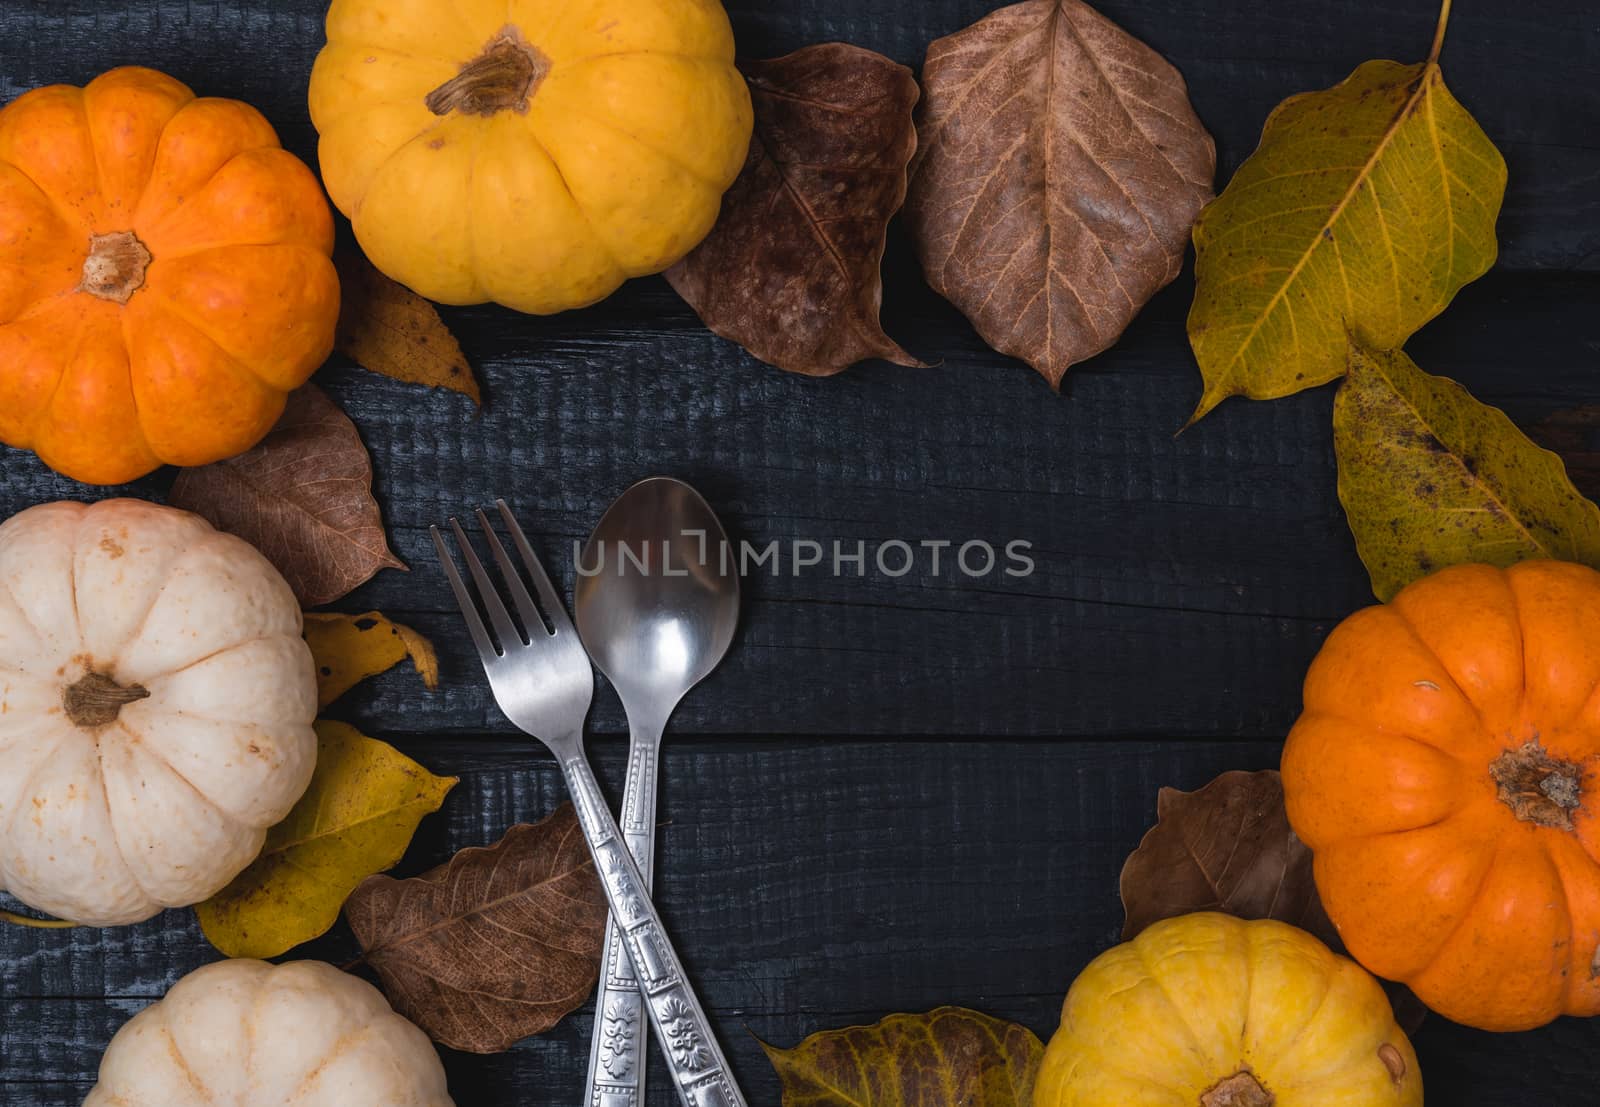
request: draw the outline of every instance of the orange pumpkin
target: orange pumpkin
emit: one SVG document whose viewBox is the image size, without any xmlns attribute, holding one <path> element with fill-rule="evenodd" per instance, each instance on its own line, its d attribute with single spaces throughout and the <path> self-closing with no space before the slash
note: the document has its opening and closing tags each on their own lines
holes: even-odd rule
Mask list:
<svg viewBox="0 0 1600 1107">
<path fill-rule="evenodd" d="M 1536 1027 L 1561 1014 L 1600 1014 L 1600 668 L 1600 573 L 1568 562 L 1528 561 L 1504 570 L 1471 564 L 1446 569 L 1404 588 L 1390 603 L 1358 612 L 1335 629 L 1309 670 L 1303 711 L 1283 750 L 1283 783 L 1291 825 L 1313 850 L 1316 886 L 1349 951 L 1372 972 L 1407 984 L 1431 1007 L 1454 1020 L 1484 1029 L 1512 1030 Z"/>
<path fill-rule="evenodd" d="M 126 68 L 106 73 L 82 89 L 57 85 L 28 92 L 0 111 L 0 441 L 35 451 L 50 467 L 84 482 L 103 484 L 135 479 L 165 463 L 196 466 L 240 453 L 255 444 L 281 415 L 287 393 L 302 384 L 331 352 L 339 300 L 330 209 L 316 179 L 303 163 L 282 148 L 273 129 L 255 109 L 233 100 L 199 99 L 183 84 L 150 69 Z"/>
</svg>

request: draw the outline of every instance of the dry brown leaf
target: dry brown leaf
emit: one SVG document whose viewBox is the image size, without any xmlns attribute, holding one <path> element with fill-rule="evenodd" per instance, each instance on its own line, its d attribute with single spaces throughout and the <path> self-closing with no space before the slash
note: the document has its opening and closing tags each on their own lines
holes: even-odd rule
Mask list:
<svg viewBox="0 0 1600 1107">
<path fill-rule="evenodd" d="M 1157 795 L 1157 825 L 1148 831 L 1121 871 L 1121 897 L 1125 908 L 1124 940 L 1130 940 L 1156 921 L 1197 911 L 1218 910 L 1245 919 L 1273 918 L 1307 930 L 1340 954 L 1344 947 L 1323 907 L 1314 882 L 1312 854 L 1289 827 L 1279 771 L 1227 771 L 1193 793 L 1165 787 Z M 1406 986 L 1384 981 L 1397 1021 L 1410 1034 L 1423 1023 L 1428 1010 Z"/>
<path fill-rule="evenodd" d="M 908 222 L 930 284 L 963 311 L 994 349 L 1024 359 L 1057 387 L 1069 367 L 1110 347 L 1151 297 L 1180 273 L 1194 219 L 1212 196 L 1216 147 L 1190 105 L 1184 79 L 1164 58 L 1079 0 L 1029 0 L 996 11 L 965 30 L 932 43 L 924 69 L 920 140 L 907 206 Z"/>
<path fill-rule="evenodd" d="M 876 1024 L 814 1034 L 792 1049 L 763 1047 L 781 1080 L 785 1107 L 1028 1107 L 1044 1050 L 1039 1038 L 1022 1026 L 962 1008 L 945 1007 L 920 1015 L 892 1015 Z"/>
<path fill-rule="evenodd" d="M 911 367 L 924 365 L 884 334 L 878 318 L 883 293 L 880 269 L 888 222 L 905 201 L 907 165 L 917 145 L 912 110 L 920 94 L 912 71 L 874 52 L 839 42 L 808 47 L 778 59 L 740 63 L 752 95 L 756 123 L 746 166 L 724 198 L 720 220 L 706 240 L 665 275 L 712 331 L 737 343 L 762 360 L 789 371 L 818 376 L 833 374 L 873 356 Z"/>
<path fill-rule="evenodd" d="M 304 607 L 318 606 L 340 598 L 384 568 L 407 568 L 390 551 L 377 504 L 371 495 L 372 466 L 354 424 L 320 388 L 308 384 L 290 395 L 283 417 L 259 445 L 234 459 L 181 472 L 168 498 L 172 505 L 197 513 L 219 528 L 250 541 L 281 571 Z"/>
<path fill-rule="evenodd" d="M 432 644 L 415 630 L 390 620 L 379 612 L 373 611 L 362 615 L 327 613 L 305 615 L 304 636 L 311 650 L 317 669 L 319 710 L 329 705 L 358 683 L 389 670 L 409 656 L 426 689 L 436 689 L 439 682 L 439 662 Z"/>
<path fill-rule="evenodd" d="M 585 1001 L 597 984 L 607 904 L 574 810 L 569 803 L 538 824 L 514 826 L 494 847 L 464 849 L 443 866 L 408 881 L 374 876 L 360 885 L 344 907 L 351 926 L 396 1009 L 444 1045 L 473 1053 L 502 1052 L 523 1038 L 546 1031 Z"/>
<path fill-rule="evenodd" d="M 404 382 L 454 390 L 481 405 L 481 387 L 456 338 L 449 330 L 433 304 L 379 273 L 358 251 L 341 251 L 335 260 L 340 275 L 343 299 L 336 335 L 336 348 L 367 370 Z"/>
<path fill-rule="evenodd" d="M 1124 940 L 1130 940 L 1155 921 L 1197 911 L 1216 910 L 1247 919 L 1271 918 L 1297 925 L 1336 947 L 1338 937 L 1320 902 L 1313 879 L 1311 852 L 1294 834 L 1288 822 L 1279 772 L 1271 770 L 1258 772 L 1228 771 L 1193 793 L 1163 786 L 1157 797 L 1157 825 L 1148 832 L 1121 871 L 1121 894 L 1125 910 Z"/>
</svg>

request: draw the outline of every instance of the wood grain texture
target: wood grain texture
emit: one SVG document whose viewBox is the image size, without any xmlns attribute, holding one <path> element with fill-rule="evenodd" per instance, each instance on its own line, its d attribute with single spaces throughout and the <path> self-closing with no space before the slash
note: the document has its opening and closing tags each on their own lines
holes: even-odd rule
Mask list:
<svg viewBox="0 0 1600 1107">
<path fill-rule="evenodd" d="M 1019 1020 L 1044 1037 L 1054 1030 L 1066 985 L 1092 957 L 1118 940 L 1117 870 L 1154 817 L 1154 796 L 1161 783 L 1192 790 L 1227 768 L 1259 769 L 1276 763 L 1275 743 L 1064 743 L 1027 741 L 837 742 L 822 757 L 812 741 L 732 739 L 670 742 L 665 755 L 660 902 L 753 1105 L 777 1103 L 776 1080 L 751 1035 L 788 1046 L 814 1031 L 952 1003 Z M 77 1107 L 110 1034 L 183 974 L 215 958 L 189 915 L 172 911 L 138 927 L 44 933 L 0 929 L 0 1099 L 9 1107 Z M 1600 1023 L 1567 1021 L 1531 1035 L 1488 1036 L 1432 1020 L 1417 1039 L 1432 1103 L 1525 1107 L 1530 1085 L 1557 1103 L 1583 1103 L 1594 1074 L 1581 1059 L 1600 1047 Z M 412 875 L 444 860 L 453 848 L 495 840 L 506 825 L 550 812 L 562 800 L 560 775 L 550 758 L 504 742 L 403 743 L 404 752 L 464 778 L 438 817 L 426 823 L 397 874 Z M 445 1052 L 453 1092 L 463 1107 L 568 1107 L 583 1078 L 590 1014 L 582 1011 L 547 1035 L 490 1058 Z M 344 924 L 301 954 L 342 963 L 357 952 Z M 620 788 L 623 746 L 609 740 L 595 745 L 601 775 Z M 652 1102 L 672 1102 L 664 1065 L 653 1070 Z"/>
<path fill-rule="evenodd" d="M 541 320 L 489 308 L 447 313 L 486 386 L 487 410 L 334 364 L 318 377 L 362 428 L 396 551 L 415 571 L 382 573 L 340 607 L 381 610 L 431 636 L 441 649 L 443 689 L 425 694 L 403 668 L 352 691 L 333 711 L 462 783 L 395 872 L 410 876 L 556 807 L 562 787 L 552 763 L 510 732 L 491 702 L 427 545 L 426 524 L 506 494 L 551 562 L 563 563 L 613 495 L 640 476 L 666 471 L 697 483 L 739 537 L 751 540 L 1030 539 L 1037 572 L 972 582 L 921 568 L 908 576 L 750 575 L 742 633 L 726 665 L 681 707 L 666 756 L 661 900 L 754 1104 L 776 1103 L 776 1082 L 748 1032 L 786 1046 L 817 1030 L 955 1002 L 1052 1031 L 1067 982 L 1118 935 L 1117 870 L 1153 819 L 1157 787 L 1197 788 L 1222 770 L 1270 767 L 1297 709 L 1303 669 L 1331 625 L 1372 597 L 1335 497 L 1328 388 L 1267 405 L 1233 401 L 1176 439 L 1201 390 L 1182 327 L 1193 289 L 1187 275 L 1155 299 L 1114 350 L 1075 369 L 1059 397 L 1023 365 L 994 354 L 920 279 L 908 243 L 893 227 L 885 265 L 884 325 L 935 369 L 867 365 L 823 382 L 770 370 L 710 334 L 660 280 L 636 281 L 599 308 Z M 1587 0 L 1458 5 L 1444 59 L 1453 89 L 1506 154 L 1511 170 L 1500 265 L 1409 345 L 1421 368 L 1450 374 L 1524 423 L 1599 398 L 1600 312 L 1600 27 Z M 315 153 L 303 90 L 321 35 L 322 0 L 7 0 L 0 8 L 0 98 L 132 61 L 161 66 L 201 91 L 256 102 L 303 157 Z M 1100 9 L 1179 66 L 1220 149 L 1222 181 L 1254 146 L 1267 111 L 1286 95 L 1335 83 L 1368 57 L 1421 58 L 1432 33 L 1434 5 L 1298 0 L 1103 0 Z M 186 972 L 215 958 L 190 917 L 176 913 L 121 931 L 0 931 L 0 1103 L 10 1107 L 77 1107 L 113 1031 Z M 1592 1100 L 1600 1024 L 1564 1021 L 1531 1035 L 1482 1035 L 1432 1019 L 1417 1038 L 1432 1103 L 1484 1107 Z M 999 6 L 990 0 L 734 0 L 730 7 L 743 55 L 767 58 L 813 42 L 842 38 L 919 66 L 928 44 Z M 570 1107 L 587 1059 L 589 1016 L 584 1012 L 500 1057 L 446 1056 L 462 1107 Z M 100 496 L 11 451 L 0 454 L 0 517 L 48 499 Z M 355 947 L 343 925 L 301 955 L 347 961 Z M 592 725 L 603 736 L 625 730 L 614 696 L 599 693 Z M 620 787 L 622 743 L 597 740 L 601 773 Z M 161 498 L 170 473 L 131 490 Z"/>
</svg>

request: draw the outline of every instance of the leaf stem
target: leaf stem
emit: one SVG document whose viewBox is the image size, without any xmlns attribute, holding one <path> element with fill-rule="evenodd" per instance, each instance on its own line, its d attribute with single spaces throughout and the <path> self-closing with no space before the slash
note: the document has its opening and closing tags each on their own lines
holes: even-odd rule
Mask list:
<svg viewBox="0 0 1600 1107">
<path fill-rule="evenodd" d="M 38 929 L 65 929 L 78 927 L 80 924 L 68 921 L 49 919 L 38 919 L 4 910 L 0 910 L 0 921 L 19 926 Z"/>
<path fill-rule="evenodd" d="M 1435 36 L 1428 59 L 1428 66 L 1437 65 L 1443 47 L 1452 7 L 1453 0 L 1442 0 L 1442 4 L 1436 30 Z"/>
</svg>

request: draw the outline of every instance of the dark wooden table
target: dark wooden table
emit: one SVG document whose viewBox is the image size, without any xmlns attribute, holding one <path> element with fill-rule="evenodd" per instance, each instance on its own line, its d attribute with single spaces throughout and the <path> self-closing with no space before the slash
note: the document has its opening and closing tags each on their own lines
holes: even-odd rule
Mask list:
<svg viewBox="0 0 1600 1107">
<path fill-rule="evenodd" d="M 925 287 L 905 241 L 893 239 L 886 268 L 886 327 L 936 368 L 913 371 L 873 363 L 823 382 L 778 373 L 707 333 L 660 279 L 637 281 L 598 308 L 543 320 L 485 308 L 447 313 L 490 393 L 486 412 L 334 363 L 319 376 L 362 428 L 396 550 L 416 571 L 385 573 L 339 607 L 376 606 L 432 635 L 444 655 L 445 687 L 430 696 L 396 673 L 347 697 L 337 712 L 461 783 L 396 871 L 411 874 L 549 811 L 562 799 L 556 768 L 497 714 L 426 544 L 426 524 L 504 494 L 560 563 L 614 495 L 638 477 L 667 472 L 698 484 L 740 539 L 821 541 L 1030 540 L 1038 570 L 1029 578 L 911 575 L 752 575 L 741 636 L 727 662 L 678 712 L 666 757 L 660 899 L 754 1104 L 777 1104 L 777 1085 L 752 1036 L 787 1045 L 814 1031 L 955 1002 L 1019 1020 L 1047 1037 L 1072 976 L 1118 936 L 1117 871 L 1152 819 L 1158 786 L 1196 787 L 1224 769 L 1275 765 L 1307 664 L 1332 624 L 1372 598 L 1335 497 L 1328 388 L 1269 404 L 1234 401 L 1176 438 L 1200 391 L 1182 325 L 1192 291 L 1187 275 L 1150 305 L 1115 350 L 1073 371 L 1059 397 L 1029 370 L 986 349 L 961 317 Z M 1505 153 L 1511 168 L 1499 266 L 1411 344 L 1413 356 L 1526 421 L 1600 397 L 1600 13 L 1591 0 L 1460 0 L 1444 58 L 1447 80 Z M 322 35 L 323 0 L 0 0 L 0 102 L 42 83 L 82 83 L 118 63 L 152 64 L 209 93 L 261 106 L 292 149 L 315 162 L 303 90 Z M 1179 65 L 1221 150 L 1221 182 L 1252 148 L 1268 110 L 1289 93 L 1332 85 L 1367 57 L 1421 58 L 1436 19 L 1432 0 L 1102 0 L 1100 8 Z M 49 932 L 0 928 L 0 1099 L 6 1107 L 77 1107 L 114 1030 L 184 974 L 216 957 L 187 911 L 130 928 Z M 1566 1020 L 1534 1033 L 1492 1036 L 1431 1019 L 1416 1037 L 1432 1105 L 1580 1105 L 1600 1100 L 1600 1024 Z M 769 57 L 819 40 L 846 39 L 918 66 L 929 41 L 981 17 L 993 0 L 733 0 L 741 53 Z M 454 1096 L 463 1107 L 571 1107 L 584 1077 L 588 1011 L 499 1057 L 446 1056 Z M 0 517 L 47 500 L 98 496 L 11 451 L 0 452 Z M 619 787 L 626 727 L 613 697 L 602 689 L 592 721 L 600 771 Z M 354 945 L 343 925 L 301 954 L 343 961 Z M 159 500 L 172 478 L 162 473 L 130 490 Z M 673 1102 L 657 1064 L 653 1102 Z"/>
</svg>

